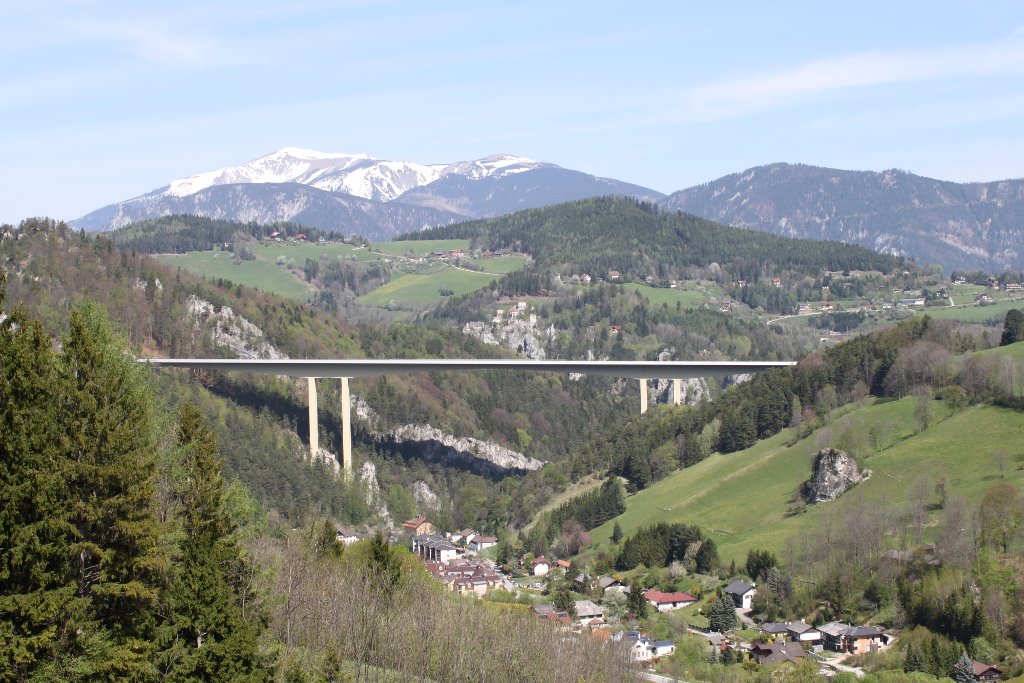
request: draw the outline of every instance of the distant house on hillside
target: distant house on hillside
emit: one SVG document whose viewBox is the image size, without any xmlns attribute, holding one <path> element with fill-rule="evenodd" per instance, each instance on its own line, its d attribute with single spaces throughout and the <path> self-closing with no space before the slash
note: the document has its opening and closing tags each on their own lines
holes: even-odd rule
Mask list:
<svg viewBox="0 0 1024 683">
<path fill-rule="evenodd" d="M 475 534 L 469 542 L 470 549 L 474 551 L 479 551 L 496 545 L 497 541 L 497 537 L 488 537 Z"/>
<path fill-rule="evenodd" d="M 345 545 L 349 545 L 359 540 L 360 536 L 354 529 L 341 525 L 336 525 L 337 540 Z"/>
<path fill-rule="evenodd" d="M 531 564 L 531 570 L 534 576 L 542 576 L 547 574 L 550 570 L 551 566 L 548 560 L 542 556 L 535 559 Z"/>
<path fill-rule="evenodd" d="M 644 592 L 644 597 L 656 608 L 658 612 L 665 612 L 685 607 L 695 603 L 697 599 L 686 593 L 678 592 L 666 593 L 652 589 Z"/>
<path fill-rule="evenodd" d="M 787 662 L 798 663 L 800 659 L 807 657 L 806 653 L 801 644 L 794 642 L 790 642 L 779 644 L 766 644 L 755 641 L 750 650 L 752 656 L 758 664 Z"/>
<path fill-rule="evenodd" d="M 834 310 L 834 306 L 833 302 L 828 301 L 824 301 L 821 308 L 823 311 L 830 310 Z"/>
<path fill-rule="evenodd" d="M 308 237 L 304 234 L 299 234 L 297 235 L 296 235 L 295 239 L 301 241 L 306 241 Z"/>
<path fill-rule="evenodd" d="M 782 283 L 780 278 L 773 278 L 772 283 L 775 287 L 781 287 Z"/>
<path fill-rule="evenodd" d="M 613 334 L 618 334 L 622 331 L 622 327 L 618 325 L 611 325 L 610 328 L 610 333 Z"/>
<path fill-rule="evenodd" d="M 991 665 L 986 664 L 977 660 L 972 660 L 973 674 L 976 681 L 987 683 L 994 683 L 1000 680 L 1003 673 L 1003 671 Z"/>
<path fill-rule="evenodd" d="M 575 605 L 577 618 L 582 625 L 590 625 L 597 620 L 603 620 L 604 615 L 602 608 L 590 600 L 587 599 L 575 601 Z"/>
<path fill-rule="evenodd" d="M 580 276 L 580 279 L 581 283 L 586 284 L 590 284 L 592 280 L 591 276 L 585 273 Z"/>
<path fill-rule="evenodd" d="M 1005 286 L 1005 291 L 1009 292 L 1014 291 L 1018 292 L 1024 290 L 1024 285 L 1017 283 L 1007 283 Z"/>
<path fill-rule="evenodd" d="M 787 634 L 793 641 L 803 643 L 809 643 L 813 645 L 819 644 L 822 638 L 822 634 L 813 626 L 802 621 L 787 624 Z"/>
<path fill-rule="evenodd" d="M 417 516 L 403 523 L 403 528 L 412 531 L 415 535 L 434 534 L 436 531 L 432 522 L 427 519 L 422 515 L 417 515 Z"/>
<path fill-rule="evenodd" d="M 610 270 L 609 272 L 608 270 L 608 278 L 611 279 L 618 279 L 621 275 L 619 271 L 614 270 Z"/>
<path fill-rule="evenodd" d="M 732 598 L 736 606 L 744 610 L 749 610 L 751 607 L 751 603 L 755 593 L 756 584 L 752 584 L 739 580 L 734 580 L 724 588 L 724 593 Z"/>
</svg>

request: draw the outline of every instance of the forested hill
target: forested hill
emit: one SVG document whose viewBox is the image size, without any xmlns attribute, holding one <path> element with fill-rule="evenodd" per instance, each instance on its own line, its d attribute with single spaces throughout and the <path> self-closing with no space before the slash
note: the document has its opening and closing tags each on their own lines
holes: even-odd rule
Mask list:
<svg viewBox="0 0 1024 683">
<path fill-rule="evenodd" d="M 821 270 L 874 270 L 888 272 L 902 264 L 901 259 L 878 253 L 864 247 L 837 242 L 789 238 L 723 225 L 692 215 L 664 212 L 655 205 L 626 198 L 602 197 L 581 200 L 484 219 L 404 234 L 394 239 L 469 239 L 480 249 L 516 248 L 530 253 L 539 265 L 571 264 L 577 271 L 603 277 L 611 270 L 642 277 L 668 278 L 690 266 L 704 267 L 711 263 L 724 265 L 742 262 L 736 274 L 739 278 L 753 280 L 765 264 L 800 269 L 815 277 Z"/>
<path fill-rule="evenodd" d="M 72 231 L 64 223 L 34 218 L 0 230 L 0 267 L 7 275 L 7 302 L 21 302 L 54 339 L 67 330 L 71 310 L 91 298 L 108 315 L 134 355 L 142 357 L 234 357 L 243 352 L 261 357 L 324 358 L 513 357 L 512 352 L 490 346 L 447 326 L 362 324 L 357 326 L 315 307 L 222 280 L 208 280 L 169 267 L 137 251 L 119 250 L 109 238 Z M 524 372 L 434 373 L 352 381 L 352 392 L 365 399 L 386 430 L 405 424 L 429 424 L 447 434 L 489 441 L 543 461 L 563 461 L 604 426 L 638 410 L 638 398 L 621 399 L 586 381 L 571 382 L 556 374 Z M 351 508 L 347 490 L 310 479 L 308 463 L 301 467 L 308 430 L 305 381 L 239 373 L 193 373 L 161 370 L 161 399 L 174 406 L 189 397 L 205 412 L 217 429 L 228 475 L 244 480 L 265 503 L 283 510 L 310 504 L 338 515 Z M 536 471 L 525 476 L 486 480 L 457 465 L 421 460 L 415 449 L 405 449 L 357 430 L 356 465 L 373 460 L 383 493 L 408 508 L 412 484 L 424 481 L 441 500 L 441 509 L 431 512 L 435 519 L 448 520 L 452 526 L 487 528 L 523 524 L 566 481 L 562 469 Z M 336 384 L 323 387 L 320 405 L 321 446 L 336 452 L 341 426 Z"/>
<path fill-rule="evenodd" d="M 933 179 L 898 170 L 878 172 L 840 170 L 799 164 L 781 163 L 757 167 L 674 193 L 660 204 L 667 209 L 688 212 L 733 225 L 795 237 L 821 237 L 849 242 L 943 266 L 946 270 L 979 268 L 996 273 L 1008 268 L 1024 269 L 1024 181 L 1018 179 L 984 183 L 957 183 Z"/>
<path fill-rule="evenodd" d="M 331 240 L 344 238 L 341 233 L 321 230 L 290 222 L 259 224 L 255 222 L 239 222 L 186 214 L 176 214 L 138 221 L 111 232 L 108 236 L 119 249 L 132 250 L 149 254 L 184 253 L 190 251 L 208 251 L 227 243 L 254 238 L 259 239 L 276 231 L 287 237 L 294 237 L 303 233 L 310 241 L 315 241 L 321 236 Z"/>
</svg>

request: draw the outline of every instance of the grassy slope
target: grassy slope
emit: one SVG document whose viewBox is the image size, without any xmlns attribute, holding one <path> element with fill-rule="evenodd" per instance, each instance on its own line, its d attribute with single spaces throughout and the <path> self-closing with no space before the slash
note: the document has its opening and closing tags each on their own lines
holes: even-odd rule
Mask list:
<svg viewBox="0 0 1024 683">
<path fill-rule="evenodd" d="M 371 293 L 360 298 L 362 302 L 374 305 L 387 305 L 390 300 L 403 301 L 414 303 L 427 303 L 441 298 L 439 291 L 442 285 L 454 291 L 455 295 L 467 293 L 487 285 L 494 279 L 493 275 L 479 273 L 451 268 L 446 268 L 439 272 L 427 275 L 409 274 L 396 277 L 389 282 Z"/>
<path fill-rule="evenodd" d="M 710 530 L 725 561 L 743 559 L 750 548 L 780 549 L 786 537 L 819 524 L 835 503 L 810 506 L 805 514 L 787 518 L 786 514 L 794 491 L 810 474 L 810 459 L 816 434 L 790 447 L 785 446 L 793 434 L 788 430 L 743 451 L 727 455 L 715 455 L 693 467 L 677 472 L 654 486 L 628 499 L 626 512 L 618 519 L 627 534 L 637 527 L 655 522 L 695 522 Z M 1024 487 L 1024 414 L 1002 408 L 986 406 L 971 408 L 866 459 L 873 476 L 855 490 L 867 500 L 905 501 L 909 485 L 923 473 L 935 480 L 943 474 L 950 478 L 952 492 L 977 501 L 983 492 L 1000 481 L 992 456 L 997 449 L 1007 449 L 1011 464 L 1003 480 Z M 895 420 L 901 427 L 895 432 L 906 437 L 912 425 L 913 403 L 909 400 L 877 404 L 850 413 L 850 420 L 863 420 L 863 430 L 883 419 Z M 595 542 L 605 541 L 611 534 L 613 521 L 591 532 Z M 937 401 L 933 409 L 938 413 L 943 409 Z"/>
<path fill-rule="evenodd" d="M 666 302 L 671 306 L 675 306 L 676 302 L 681 302 L 683 307 L 692 308 L 702 302 L 706 294 L 698 291 L 684 291 L 668 288 L 655 288 L 633 283 L 628 283 L 622 286 L 633 289 L 648 298 L 652 305 L 659 305 Z"/>
<path fill-rule="evenodd" d="M 324 254 L 334 258 L 340 255 L 348 257 L 354 254 L 359 261 L 369 261 L 381 259 L 380 254 L 370 252 L 364 248 L 356 248 L 348 244 L 310 244 L 290 242 L 283 242 L 264 245 L 256 245 L 250 247 L 253 253 L 258 256 L 273 261 L 282 255 L 289 259 L 295 259 L 297 266 L 301 267 L 307 258 L 317 259 Z"/>
<path fill-rule="evenodd" d="M 172 267 L 179 267 L 194 274 L 211 278 L 221 278 L 266 292 L 274 292 L 290 298 L 305 300 L 314 290 L 290 273 L 286 268 L 267 261 L 244 261 L 237 265 L 233 263 L 228 252 L 189 252 L 183 255 L 166 255 L 155 257 L 160 261 Z"/>
<path fill-rule="evenodd" d="M 446 240 L 412 240 L 374 243 L 371 245 L 374 249 L 398 255 L 405 255 L 409 249 L 413 249 L 417 256 L 423 256 L 434 251 L 451 251 L 457 249 L 468 250 L 470 241 L 463 239 L 448 239 Z"/>
<path fill-rule="evenodd" d="M 947 307 L 943 308 L 928 308 L 926 312 L 930 317 L 957 320 L 965 322 L 982 322 L 989 318 L 1003 314 L 1011 308 L 1024 308 L 1024 301 L 1019 299 L 983 306 L 968 305 L 964 308 Z"/>
</svg>

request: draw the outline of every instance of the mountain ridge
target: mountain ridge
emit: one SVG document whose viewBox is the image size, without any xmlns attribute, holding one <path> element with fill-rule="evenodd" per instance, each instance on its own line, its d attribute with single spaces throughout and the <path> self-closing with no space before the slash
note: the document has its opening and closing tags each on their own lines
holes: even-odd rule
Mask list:
<svg viewBox="0 0 1024 683">
<path fill-rule="evenodd" d="M 978 183 L 957 183 L 930 178 L 895 169 L 883 171 L 851 171 L 798 164 L 776 163 L 754 167 L 675 192 L 660 203 L 666 209 L 682 211 L 731 225 L 793 237 L 807 237 L 855 243 L 885 253 L 943 265 L 946 270 L 981 268 L 988 270 L 1024 269 L 1024 179 L 1015 179 Z"/>
</svg>

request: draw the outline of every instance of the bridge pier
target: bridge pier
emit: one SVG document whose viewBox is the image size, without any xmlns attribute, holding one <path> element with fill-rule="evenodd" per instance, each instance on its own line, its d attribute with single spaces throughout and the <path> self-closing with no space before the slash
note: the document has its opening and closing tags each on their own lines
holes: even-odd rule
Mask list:
<svg viewBox="0 0 1024 683">
<path fill-rule="evenodd" d="M 308 400 L 309 422 L 310 427 L 309 436 L 309 440 L 311 456 L 311 463 L 315 461 L 318 456 L 319 451 L 318 438 L 318 409 L 316 385 L 314 376 L 307 378 L 308 388 Z"/>
<path fill-rule="evenodd" d="M 640 379 L 640 410 L 641 414 L 646 413 L 648 408 L 648 390 L 647 379 Z"/>
<path fill-rule="evenodd" d="M 673 398 L 673 405 L 679 405 L 682 403 L 681 396 L 681 380 L 677 378 L 672 380 Z"/>
<path fill-rule="evenodd" d="M 343 429 L 342 430 L 342 467 L 346 477 L 349 478 L 352 474 L 352 450 L 351 427 L 351 404 L 348 377 L 341 377 L 341 405 Z"/>
</svg>

